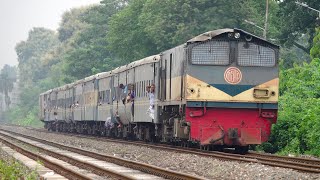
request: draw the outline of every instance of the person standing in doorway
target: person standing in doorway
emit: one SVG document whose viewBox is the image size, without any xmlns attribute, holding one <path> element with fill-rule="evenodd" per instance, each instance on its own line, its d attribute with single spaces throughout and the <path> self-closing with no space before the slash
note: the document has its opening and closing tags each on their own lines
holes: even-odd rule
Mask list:
<svg viewBox="0 0 320 180">
<path fill-rule="evenodd" d="M 147 94 L 149 98 L 150 104 L 149 108 L 147 112 L 152 119 L 154 119 L 154 111 L 155 107 L 154 103 L 155 99 L 155 86 L 153 83 L 151 86 L 147 86 L 146 88 Z"/>
</svg>

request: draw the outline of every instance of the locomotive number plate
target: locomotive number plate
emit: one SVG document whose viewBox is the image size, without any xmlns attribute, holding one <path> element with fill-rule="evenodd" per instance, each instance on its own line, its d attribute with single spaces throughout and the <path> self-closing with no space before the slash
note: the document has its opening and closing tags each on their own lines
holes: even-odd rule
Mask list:
<svg viewBox="0 0 320 180">
<path fill-rule="evenodd" d="M 230 84 L 237 84 L 241 81 L 242 77 L 242 73 L 241 72 L 238 68 L 234 67 L 230 67 L 227 69 L 226 70 L 224 74 L 224 77 L 225 81 L 229 83 Z"/>
</svg>

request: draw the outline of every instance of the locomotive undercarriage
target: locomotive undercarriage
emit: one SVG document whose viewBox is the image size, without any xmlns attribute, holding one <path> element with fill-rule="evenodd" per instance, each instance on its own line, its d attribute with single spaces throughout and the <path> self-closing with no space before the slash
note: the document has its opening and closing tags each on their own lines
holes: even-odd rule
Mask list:
<svg viewBox="0 0 320 180">
<path fill-rule="evenodd" d="M 160 115 L 161 123 L 158 124 L 145 122 L 128 124 L 115 123 L 110 127 L 106 127 L 105 122 L 103 121 L 63 121 L 65 120 L 47 121 L 45 123 L 45 128 L 50 131 L 84 134 L 98 136 L 105 136 L 109 137 L 143 141 L 152 142 L 170 143 L 171 144 L 186 147 L 196 146 L 197 142 L 193 142 L 189 141 L 189 130 L 190 132 L 189 124 L 182 120 L 181 115 L 183 113 L 178 106 L 167 106 L 162 109 Z"/>
<path fill-rule="evenodd" d="M 183 127 L 182 129 L 185 130 L 185 125 L 178 124 L 179 127 L 174 127 L 174 123 L 170 122 L 171 120 L 167 124 L 163 124 L 141 123 L 126 125 L 122 126 L 118 124 L 111 128 L 106 128 L 103 122 L 84 122 L 76 121 L 74 122 L 56 121 L 45 122 L 45 128 L 49 131 L 54 131 L 58 132 L 71 133 L 84 134 L 94 136 L 102 136 L 116 138 L 120 138 L 130 140 L 136 140 L 148 142 L 158 142 L 165 143 L 177 146 L 189 148 L 199 148 L 206 151 L 222 151 L 226 146 L 212 145 L 200 145 L 199 142 L 191 141 L 185 136 L 187 135 L 177 136 L 177 131 L 173 131 L 175 129 Z M 248 146 L 244 147 L 240 146 L 235 148 L 237 153 L 244 153 L 248 151 Z M 182 132 L 180 131 L 178 134 Z M 158 129 L 155 131 L 153 130 Z"/>
<path fill-rule="evenodd" d="M 110 127 L 106 127 L 105 122 L 103 121 L 49 121 L 45 122 L 45 128 L 51 131 L 71 133 L 85 134 L 95 136 L 103 136 L 115 138 L 119 138 L 131 140 L 136 140 L 148 142 L 156 142 L 165 143 L 177 146 L 195 148 L 200 148 L 201 150 L 212 151 L 221 151 L 228 146 L 223 145 L 211 144 L 202 145 L 197 141 L 191 140 L 190 135 L 190 123 L 185 120 L 184 113 L 185 115 L 184 108 L 180 108 L 180 106 L 164 106 L 160 113 L 160 118 L 161 120 L 159 124 L 143 122 L 139 123 L 135 123 L 124 125 L 120 123 L 115 123 Z M 242 154 L 247 152 L 249 146 L 234 146 L 237 153 Z"/>
<path fill-rule="evenodd" d="M 91 135 L 100 136 L 105 136 L 117 138 L 121 138 L 134 140 L 153 141 L 159 141 L 154 131 L 156 125 L 149 123 L 142 123 L 132 124 L 126 125 L 114 124 L 114 126 L 109 128 L 105 127 L 105 122 L 101 121 L 100 122 L 84 121 L 86 122 L 78 121 L 71 122 L 61 121 L 51 121 L 49 122 L 45 122 L 45 128 L 50 131 L 62 132 L 69 133 L 75 133 Z"/>
</svg>

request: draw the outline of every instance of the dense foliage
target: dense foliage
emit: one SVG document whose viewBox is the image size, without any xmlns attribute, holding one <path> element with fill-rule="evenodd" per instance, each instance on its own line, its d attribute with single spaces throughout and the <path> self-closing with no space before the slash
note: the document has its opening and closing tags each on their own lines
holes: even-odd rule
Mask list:
<svg viewBox="0 0 320 180">
<path fill-rule="evenodd" d="M 311 49 L 310 54 L 312 58 L 319 58 L 320 56 L 320 28 L 317 28 L 317 33 L 313 40 L 313 47 Z"/>
<path fill-rule="evenodd" d="M 260 27 L 264 27 L 266 3 L 260 0 L 228 0 L 224 1 L 216 0 L 133 0 L 104 0 L 98 5 L 72 9 L 64 13 L 57 32 L 43 28 L 34 28 L 30 30 L 28 39 L 17 44 L 16 49 L 18 57 L 22 92 L 20 105 L 7 113 L 7 118 L 21 124 L 41 124 L 37 118 L 37 105 L 39 93 L 51 88 L 103 71 L 108 71 L 118 66 L 162 51 L 183 43 L 190 38 L 201 33 L 218 28 L 241 28 L 262 37 L 262 30 L 245 22 L 245 20 L 251 21 Z M 320 115 L 319 105 L 320 79 L 319 69 L 320 43 L 320 29 L 316 30 L 319 20 L 316 13 L 295 4 L 295 0 L 269 0 L 269 15 L 267 33 L 267 40 L 282 44 L 281 67 L 281 92 L 278 123 L 274 127 L 270 142 L 261 147 L 268 151 L 290 153 L 307 153 L 320 156 L 319 147 L 320 138 L 318 133 L 320 125 L 317 119 Z M 304 1 L 313 8 L 320 9 L 319 3 L 315 0 Z"/>
<path fill-rule="evenodd" d="M 278 37 L 281 43 L 289 46 L 294 45 L 304 51 L 308 54 L 312 46 L 313 35 L 315 31 L 315 27 L 319 26 L 320 22 L 320 18 L 316 18 L 320 15 L 316 12 L 306 8 L 307 7 L 300 6 L 296 4 L 297 0 L 278 0 L 280 8 L 278 14 L 278 20 L 280 31 L 280 36 Z M 305 0 L 301 2 L 305 3 L 311 7 L 320 10 L 320 4 L 318 0 Z M 307 39 L 308 43 L 305 44 L 300 42 L 299 39 L 303 36 L 308 35 Z"/>
<path fill-rule="evenodd" d="M 9 160 L 3 161 L 5 160 L 0 160 L 0 178 L 3 180 L 17 180 L 21 179 L 30 180 L 34 180 L 38 179 L 38 177 L 35 171 L 31 172 L 28 172 L 31 170 L 29 170 L 18 162 L 13 160 Z"/>
<path fill-rule="evenodd" d="M 194 36 L 214 29 L 235 27 L 244 29 L 255 34 L 262 35 L 262 33 L 259 29 L 253 28 L 251 24 L 246 24 L 244 20 L 248 19 L 254 21 L 261 26 L 263 26 L 265 4 L 257 0 L 227 0 L 223 1 L 217 0 L 165 0 L 161 1 L 155 0 L 135 0 L 121 11 L 111 17 L 109 24 L 109 31 L 107 34 L 107 39 L 109 43 L 109 48 L 113 54 L 123 62 L 128 62 L 164 51 L 185 42 Z M 275 15 L 277 11 L 277 5 L 274 1 L 270 1 L 270 22 L 276 22 Z M 274 38 L 277 33 L 275 30 L 275 23 L 269 23 L 269 37 Z"/>
<path fill-rule="evenodd" d="M 16 80 L 16 68 L 14 67 L 8 66 L 10 65 L 5 65 L 1 71 L 0 72 L 0 93 L 3 93 L 5 97 L 4 96 L 4 101 L 7 108 L 9 108 L 11 103 L 11 102 L 9 95 L 9 91 L 10 93 L 13 89 L 13 84 Z"/>
<path fill-rule="evenodd" d="M 307 153 L 320 156 L 320 123 L 319 119 L 320 111 L 320 58 L 314 58 L 310 64 L 306 64 L 282 71 L 280 76 L 281 78 L 281 94 L 279 108 L 279 115 L 277 124 L 273 129 L 270 141 L 273 145 L 272 151 L 282 151 L 285 153 Z"/>
</svg>

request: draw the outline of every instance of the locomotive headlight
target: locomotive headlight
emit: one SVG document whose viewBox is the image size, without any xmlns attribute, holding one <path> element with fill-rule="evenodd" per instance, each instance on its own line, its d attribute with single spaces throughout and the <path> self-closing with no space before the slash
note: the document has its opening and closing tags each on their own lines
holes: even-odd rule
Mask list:
<svg viewBox="0 0 320 180">
<path fill-rule="evenodd" d="M 240 32 L 239 34 L 238 32 L 234 34 L 234 37 L 237 39 L 241 38 L 240 37 Z"/>
</svg>

